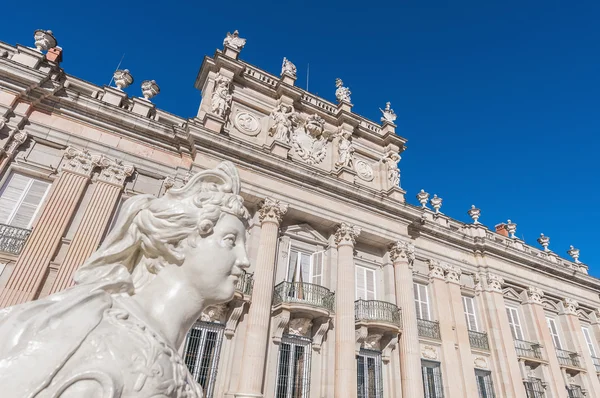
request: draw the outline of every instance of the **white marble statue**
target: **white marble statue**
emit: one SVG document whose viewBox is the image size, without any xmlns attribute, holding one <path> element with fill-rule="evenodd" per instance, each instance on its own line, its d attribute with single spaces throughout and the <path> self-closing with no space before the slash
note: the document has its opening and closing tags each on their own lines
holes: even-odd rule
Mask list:
<svg viewBox="0 0 600 398">
<path fill-rule="evenodd" d="M 231 106 L 232 96 L 230 93 L 230 87 L 231 79 L 228 78 L 219 74 L 215 77 L 214 88 L 211 98 L 211 109 L 212 113 L 221 118 L 225 118 L 229 111 Z"/>
<path fill-rule="evenodd" d="M 228 46 L 234 49 L 239 51 L 240 50 L 244 47 L 246 43 L 246 39 L 239 37 L 239 33 L 236 29 L 232 34 L 228 32 L 226 37 L 224 40 L 223 45 Z"/>
<path fill-rule="evenodd" d="M 336 93 L 335 91 L 336 99 L 340 102 L 344 102 L 351 103 L 351 92 L 349 88 L 343 86 L 343 81 L 339 78 L 337 78 L 336 81 Z"/>
<path fill-rule="evenodd" d="M 388 171 L 388 178 L 390 182 L 391 182 L 393 186 L 399 186 L 400 180 L 400 172 L 398 167 L 398 163 L 401 159 L 401 156 L 397 153 L 391 152 L 386 154 L 382 160 L 386 164 Z"/>
<path fill-rule="evenodd" d="M 392 108 L 391 110 L 391 104 L 390 102 L 386 102 L 385 110 L 380 108 L 380 110 L 382 113 L 381 122 L 394 123 L 397 117 L 397 116 Z"/>
<path fill-rule="evenodd" d="M 274 136 L 276 140 L 288 143 L 290 139 L 290 135 L 293 126 L 293 122 L 296 116 L 293 105 L 288 105 L 280 102 L 270 114 L 271 124 L 269 128 L 269 135 Z"/>
<path fill-rule="evenodd" d="M 202 398 L 202 390 L 190 374 L 178 352 L 187 332 L 207 306 L 225 302 L 232 298 L 237 280 L 249 264 L 245 247 L 248 213 L 239 194 L 240 184 L 236 168 L 229 162 L 223 162 L 215 169 L 198 173 L 182 188 L 172 188 L 159 198 L 149 195 L 134 196 L 126 202 L 113 229 L 100 247 L 76 272 L 74 287 L 39 300 L 0 310 L 0 395 L 4 398 L 97 398 L 145 397 L 178 398 Z"/>
<path fill-rule="evenodd" d="M 297 77 L 297 69 L 295 65 L 285 57 L 283 59 L 281 72 L 281 76 L 286 75 L 295 78 Z"/>
<path fill-rule="evenodd" d="M 351 168 L 353 164 L 352 158 L 355 151 L 354 145 L 350 139 L 351 135 L 351 132 L 343 132 L 338 135 L 340 139 L 338 145 L 338 161 L 334 164 L 338 168 L 343 167 L 347 167 Z"/>
</svg>

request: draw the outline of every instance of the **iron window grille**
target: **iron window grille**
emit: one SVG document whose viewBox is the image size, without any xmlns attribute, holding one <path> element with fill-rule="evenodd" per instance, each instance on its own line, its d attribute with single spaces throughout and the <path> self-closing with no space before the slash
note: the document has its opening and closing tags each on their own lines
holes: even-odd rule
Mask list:
<svg viewBox="0 0 600 398">
<path fill-rule="evenodd" d="M 220 352 L 224 329 L 224 325 L 199 321 L 195 324 L 187 335 L 184 352 L 185 354 L 184 361 L 190 372 L 194 378 L 202 387 L 206 398 L 212 398 L 217 374 Z"/>
<path fill-rule="evenodd" d="M 541 398 L 545 397 L 545 389 L 541 379 L 531 378 L 524 382 L 527 398 Z"/>
<path fill-rule="evenodd" d="M 477 369 L 476 368 L 475 373 L 478 390 L 479 398 L 495 398 L 493 386 L 493 380 L 492 382 L 491 372 Z"/>
<path fill-rule="evenodd" d="M 424 398 L 443 398 L 443 387 L 440 363 L 438 362 L 426 361 L 422 361 L 422 373 L 424 389 Z"/>
<path fill-rule="evenodd" d="M 15 255 L 19 255 L 31 232 L 31 229 L 25 229 L 4 224 L 0 224 L 0 251 L 7 252 Z"/>
<path fill-rule="evenodd" d="M 569 398 L 583 398 L 585 397 L 582 390 L 580 386 L 575 385 L 571 385 L 567 387 L 568 395 Z"/>
<path fill-rule="evenodd" d="M 284 335 L 280 344 L 277 369 L 278 369 L 276 384 L 276 398 L 308 398 L 310 391 L 310 374 L 311 352 L 311 339 L 293 335 Z"/>
<path fill-rule="evenodd" d="M 469 339 L 471 347 L 485 350 L 489 350 L 489 343 L 487 333 L 483 332 L 479 332 L 471 330 L 468 331 L 469 335 Z"/>
<path fill-rule="evenodd" d="M 538 343 L 515 339 L 514 342 L 516 351 L 518 356 L 523 357 L 542 359 L 541 349 L 541 345 Z"/>
<path fill-rule="evenodd" d="M 244 270 L 242 274 L 236 284 L 236 285 L 235 289 L 245 295 L 250 295 L 252 294 L 253 286 L 253 274 L 247 273 Z"/>
<path fill-rule="evenodd" d="M 380 351 L 361 349 L 357 358 L 357 386 L 358 384 L 357 398 L 383 398 L 382 360 Z"/>
<path fill-rule="evenodd" d="M 431 321 L 423 319 L 418 318 L 417 320 L 418 332 L 419 336 L 434 339 L 440 340 L 441 338 L 439 325 L 439 321 Z"/>
<path fill-rule="evenodd" d="M 560 349 L 556 349 L 557 358 L 559 363 L 560 364 L 565 366 L 580 367 L 579 355 L 577 353 L 565 350 Z"/>
</svg>

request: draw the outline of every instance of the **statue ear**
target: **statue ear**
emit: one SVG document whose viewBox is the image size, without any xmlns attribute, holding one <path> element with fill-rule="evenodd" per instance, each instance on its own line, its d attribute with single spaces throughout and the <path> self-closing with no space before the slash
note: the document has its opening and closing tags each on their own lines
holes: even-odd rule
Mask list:
<svg viewBox="0 0 600 398">
<path fill-rule="evenodd" d="M 194 175 L 185 186 L 177 189 L 172 188 L 165 194 L 171 198 L 181 200 L 187 198 L 196 196 L 202 193 L 213 192 L 220 192 L 238 195 L 240 191 L 240 179 L 236 168 L 231 162 L 227 161 L 221 163 L 214 169 L 203 171 Z"/>
</svg>

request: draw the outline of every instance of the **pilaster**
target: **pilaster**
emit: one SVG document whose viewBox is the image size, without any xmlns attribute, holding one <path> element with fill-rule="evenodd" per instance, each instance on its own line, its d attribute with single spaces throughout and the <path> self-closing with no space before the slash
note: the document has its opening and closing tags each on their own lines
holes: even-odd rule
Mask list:
<svg viewBox="0 0 600 398">
<path fill-rule="evenodd" d="M 338 254 L 336 295 L 335 306 L 336 310 L 335 321 L 335 398 L 345 398 L 357 395 L 357 373 L 355 353 L 355 316 L 354 312 L 355 288 L 354 246 L 357 238 L 361 231 L 359 227 L 342 222 L 336 231 L 334 240 L 337 246 Z"/>
<path fill-rule="evenodd" d="M 105 230 L 110 222 L 112 213 L 117 203 L 127 177 L 131 176 L 134 170 L 133 165 L 124 164 L 106 157 L 102 157 L 99 162 L 101 169 L 94 191 L 78 228 L 73 238 L 55 279 L 50 291 L 50 294 L 63 290 L 73 285 L 72 275 L 75 271 L 95 250 L 99 245 Z"/>
<path fill-rule="evenodd" d="M 242 367 L 238 391 L 235 395 L 236 398 L 263 397 L 262 389 L 269 331 L 269 326 L 271 318 L 271 306 L 274 284 L 274 274 L 279 226 L 289 206 L 271 198 L 266 198 L 261 204 L 258 211 L 258 216 L 261 226 L 261 232 L 254 276 L 254 284 L 251 304 L 249 309 L 243 355 L 241 359 Z"/>
<path fill-rule="evenodd" d="M 423 382 L 421 372 L 421 357 L 417 324 L 417 316 L 414 302 L 413 281 L 413 267 L 415 256 L 413 244 L 401 241 L 397 241 L 389 247 L 390 258 L 393 264 L 397 307 L 401 308 L 403 331 L 399 338 L 399 355 L 402 396 L 418 398 L 424 395 Z"/>
<path fill-rule="evenodd" d="M 90 178 L 92 170 L 98 163 L 100 158 L 72 147 L 67 147 L 61 167 L 60 175 L 54 183 L 48 199 L 38 220 L 18 259 L 6 285 L 0 296 L 0 307 L 7 307 L 35 299 L 47 275 L 49 264 L 76 209 Z"/>
</svg>

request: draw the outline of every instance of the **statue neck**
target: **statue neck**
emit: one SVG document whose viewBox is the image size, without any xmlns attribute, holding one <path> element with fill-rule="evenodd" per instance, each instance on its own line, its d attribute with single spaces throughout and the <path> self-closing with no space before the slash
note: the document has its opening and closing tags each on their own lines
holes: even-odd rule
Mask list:
<svg viewBox="0 0 600 398">
<path fill-rule="evenodd" d="M 158 273 L 153 280 L 144 287 L 141 291 L 130 298 L 142 312 L 141 316 L 145 322 L 162 334 L 177 349 L 181 346 L 187 333 L 200 316 L 204 306 L 204 300 L 197 291 L 191 288 L 179 274 L 177 266 L 165 268 Z"/>
</svg>

